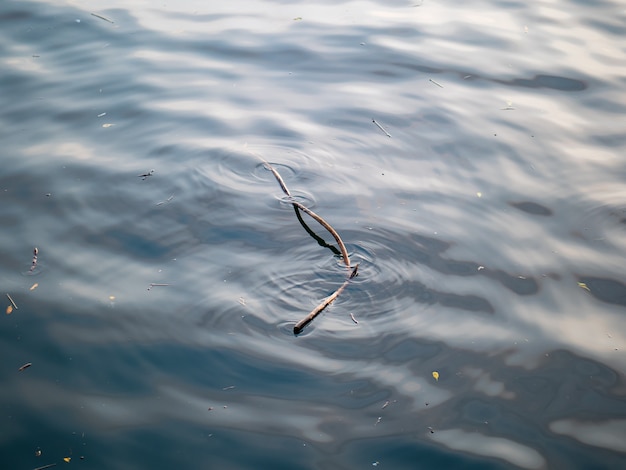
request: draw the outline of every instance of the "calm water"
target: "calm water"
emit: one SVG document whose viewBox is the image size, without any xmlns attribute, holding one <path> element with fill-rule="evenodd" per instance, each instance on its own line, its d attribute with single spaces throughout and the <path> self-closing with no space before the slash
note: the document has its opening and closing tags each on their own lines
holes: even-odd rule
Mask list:
<svg viewBox="0 0 626 470">
<path fill-rule="evenodd" d="M 626 9 L 618 0 L 514 2 L 390 1 L 315 2 L 37 2 L 8 0 L 0 3 L 0 200 L 1 240 L 0 285 L 7 312 L 0 327 L 0 468 L 31 469 L 51 464 L 89 469 L 359 469 L 617 469 L 626 467 L 626 164 L 626 46 Z M 305 215 L 306 231 L 261 159 L 272 162 L 296 198 L 325 218 L 341 235 L 360 274 L 337 300 L 296 337 L 292 326 L 343 283 L 346 274 L 330 234 Z"/>
</svg>

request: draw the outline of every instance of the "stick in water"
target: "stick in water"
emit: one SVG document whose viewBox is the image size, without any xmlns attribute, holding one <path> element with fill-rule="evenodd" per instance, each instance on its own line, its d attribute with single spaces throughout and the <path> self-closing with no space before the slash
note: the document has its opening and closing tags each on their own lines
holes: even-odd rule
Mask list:
<svg viewBox="0 0 626 470">
<path fill-rule="evenodd" d="M 330 296 L 328 297 L 314 309 L 304 318 L 297 323 L 294 327 L 294 334 L 299 334 L 304 328 L 310 322 L 329 305 L 337 298 L 346 287 L 353 278 L 357 275 L 358 267 L 358 263 L 357 263 L 351 273 L 348 279 L 346 279 L 342 285 Z"/>
<path fill-rule="evenodd" d="M 291 198 L 290 201 L 295 206 L 310 216 L 323 226 L 335 239 L 341 251 L 344 262 L 349 269 L 350 267 L 349 256 L 345 246 L 338 233 L 321 217 L 302 204 L 292 198 L 291 194 L 285 184 L 284 181 L 276 169 L 273 168 L 267 161 L 263 160 L 266 167 L 272 172 L 284 193 Z"/>
</svg>

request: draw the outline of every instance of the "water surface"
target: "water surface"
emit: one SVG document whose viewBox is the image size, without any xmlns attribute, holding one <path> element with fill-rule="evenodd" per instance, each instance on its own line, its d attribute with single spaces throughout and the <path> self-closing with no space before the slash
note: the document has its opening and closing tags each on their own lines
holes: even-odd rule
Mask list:
<svg viewBox="0 0 626 470">
<path fill-rule="evenodd" d="M 625 10 L 619 2 L 406 2 L 275 2 L 255 0 L 218 5 L 195 2 L 4 2 L 0 7 L 1 131 L 0 212 L 3 221 L 0 283 L 18 307 L 1 318 L 1 467 L 31 469 L 69 459 L 84 468 L 228 468 L 321 469 L 336 468 L 615 469 L 626 465 L 626 325 L 625 233 L 626 216 L 624 115 L 626 111 Z M 331 236 L 311 218 L 301 223 L 262 160 L 272 162 L 296 199 L 324 217 L 341 235 L 360 274 L 338 299 L 297 337 L 292 326 L 341 284 L 347 275 Z M 32 270 L 33 248 L 40 252 Z"/>
</svg>

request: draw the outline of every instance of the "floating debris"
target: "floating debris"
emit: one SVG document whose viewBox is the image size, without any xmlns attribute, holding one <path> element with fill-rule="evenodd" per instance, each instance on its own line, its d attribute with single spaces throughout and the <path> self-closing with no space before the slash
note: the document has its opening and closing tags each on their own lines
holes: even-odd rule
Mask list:
<svg viewBox="0 0 626 470">
<path fill-rule="evenodd" d="M 69 463 L 71 461 L 71 457 L 64 457 L 63 460 L 67 463 Z"/>
<path fill-rule="evenodd" d="M 108 22 L 112 24 L 114 24 L 114 21 L 108 18 L 101 15 L 95 13 L 91 13 L 91 15 L 98 18 Z"/>
<path fill-rule="evenodd" d="M 10 295 L 10 294 L 6 293 L 8 294 L 6 294 L 8 298 L 11 303 L 12 307 L 17 310 L 18 308 L 15 302 Z"/>
<path fill-rule="evenodd" d="M 429 79 L 429 81 L 438 86 L 441 88 L 443 88 L 443 85 L 442 85 L 434 80 L 433 79 Z"/>
<path fill-rule="evenodd" d="M 26 363 L 19 368 L 18 371 L 22 371 L 32 366 L 32 364 L 33 363 L 30 362 Z"/>
<path fill-rule="evenodd" d="M 143 178 L 141 179 L 144 180 L 149 177 L 153 175 L 155 171 L 156 170 L 152 169 L 149 172 L 142 174 L 136 176 Z"/>
<path fill-rule="evenodd" d="M 387 401 L 386 400 L 384 404 L 383 404 L 381 409 L 385 409 L 390 403 L 388 400 Z"/>
<path fill-rule="evenodd" d="M 433 371 L 432 374 L 433 378 L 437 381 L 439 380 L 439 372 L 435 371 Z"/>
<path fill-rule="evenodd" d="M 590 292 L 591 292 L 590 288 L 586 285 L 587 284 L 583 282 L 579 282 L 577 283 L 579 287 Z"/>
<path fill-rule="evenodd" d="M 358 322 L 354 316 L 353 313 L 350 313 L 350 316 L 352 320 L 355 324 L 358 324 Z"/>
<path fill-rule="evenodd" d="M 294 327 L 294 334 L 299 334 L 305 326 L 309 323 L 322 311 L 336 299 L 349 283 L 358 274 L 358 263 L 352 268 L 350 264 L 349 256 L 344 243 L 338 233 L 321 217 L 294 199 L 292 197 L 284 181 L 276 169 L 266 161 L 262 159 L 264 166 L 272 172 L 284 193 L 288 196 L 296 211 L 299 209 L 314 219 L 327 230 L 335 239 L 340 249 L 345 266 L 350 270 L 348 277 L 340 287 L 332 294 L 324 300 L 304 318 L 297 323 Z"/>
<path fill-rule="evenodd" d="M 373 119 L 372 122 L 390 138 L 392 137 L 377 121 Z"/>
<path fill-rule="evenodd" d="M 29 271 L 30 272 L 34 271 L 37 265 L 38 257 L 38 249 L 36 246 L 33 251 L 33 256 L 32 263 L 31 267 Z"/>
<path fill-rule="evenodd" d="M 167 203 L 171 201 L 174 197 L 174 195 L 171 195 L 167 200 L 156 203 L 156 206 L 159 206 Z"/>
<path fill-rule="evenodd" d="M 56 463 L 52 463 L 52 464 L 45 465 L 40 467 L 38 467 L 32 470 L 44 470 L 53 467 L 57 465 Z"/>
<path fill-rule="evenodd" d="M 9 306 L 7 306 L 6 310 L 6 314 L 9 315 L 13 312 L 13 308 L 10 304 Z"/>
<path fill-rule="evenodd" d="M 97 115 L 98 119 L 99 118 L 104 116 L 108 113 L 104 112 Z"/>
<path fill-rule="evenodd" d="M 39 285 L 38 283 L 34 283 L 29 289 L 31 291 L 35 290 L 38 286 Z"/>
<path fill-rule="evenodd" d="M 154 287 L 159 287 L 168 286 L 171 284 L 165 283 L 150 283 L 150 284 L 147 290 L 149 291 Z"/>
<path fill-rule="evenodd" d="M 104 128 L 109 128 L 115 125 L 112 123 L 106 123 L 101 126 Z"/>
<path fill-rule="evenodd" d="M 297 323 L 294 327 L 294 334 L 299 334 L 308 323 L 309 323 L 320 313 L 337 298 L 353 278 L 356 277 L 358 270 L 358 262 L 354 268 L 348 279 L 330 296 L 323 301 L 304 318 Z"/>
</svg>

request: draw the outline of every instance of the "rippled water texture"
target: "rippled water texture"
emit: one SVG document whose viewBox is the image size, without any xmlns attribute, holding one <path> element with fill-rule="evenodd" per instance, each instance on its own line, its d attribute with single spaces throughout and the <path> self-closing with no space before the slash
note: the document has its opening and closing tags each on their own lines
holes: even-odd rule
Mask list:
<svg viewBox="0 0 626 470">
<path fill-rule="evenodd" d="M 626 11 L 619 1 L 460 2 L 445 1 L 197 2 L 37 2 L 8 0 L 0 3 L 0 149 L 1 287 L 6 309 L 0 324 L 0 468 L 23 469 L 80 463 L 81 468 L 334 469 L 370 468 L 405 469 L 626 469 L 626 265 L 626 164 L 626 66 L 624 41 Z M 342 284 L 347 275 L 334 240 L 317 222 L 296 212 L 263 162 L 273 163 L 296 200 L 323 216 L 340 234 L 359 273 L 337 300 L 296 337 L 293 325 Z"/>
</svg>

